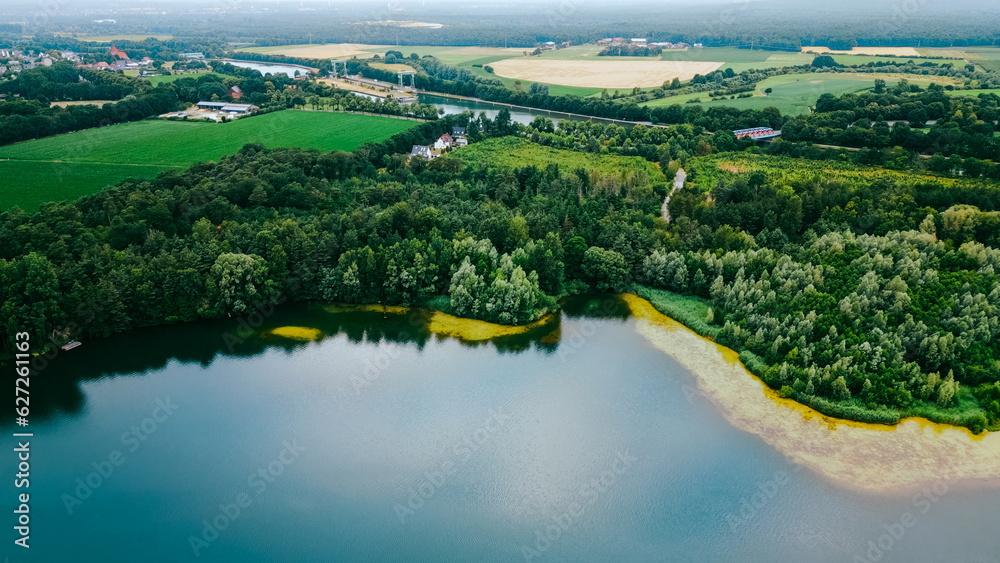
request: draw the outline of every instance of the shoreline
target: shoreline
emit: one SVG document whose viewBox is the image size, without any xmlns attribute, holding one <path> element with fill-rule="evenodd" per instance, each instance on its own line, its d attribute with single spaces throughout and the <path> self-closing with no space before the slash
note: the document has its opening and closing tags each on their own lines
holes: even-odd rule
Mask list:
<svg viewBox="0 0 1000 563">
<path fill-rule="evenodd" d="M 660 312 L 648 301 L 632 294 L 624 294 L 624 298 L 637 322 L 637 332 L 653 346 L 674 358 L 695 377 L 698 393 L 709 400 L 734 427 L 757 436 L 794 462 L 845 488 L 890 494 L 905 491 L 942 479 L 950 484 L 983 480 L 994 486 L 1000 486 L 1000 433 L 990 431 L 976 436 L 965 428 L 936 423 L 922 418 L 902 419 L 894 426 L 865 423 L 830 417 L 792 399 L 783 399 L 740 362 L 738 353 L 699 335 L 684 325 Z"/>
</svg>

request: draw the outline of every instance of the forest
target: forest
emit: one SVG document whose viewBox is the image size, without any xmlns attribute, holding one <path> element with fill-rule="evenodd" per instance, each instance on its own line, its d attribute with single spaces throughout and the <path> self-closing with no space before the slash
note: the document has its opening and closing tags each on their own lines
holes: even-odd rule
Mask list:
<svg viewBox="0 0 1000 563">
<path fill-rule="evenodd" d="M 845 162 L 845 173 L 827 181 L 820 172 L 825 161 L 743 163 L 725 174 L 714 159 L 740 147 L 735 137 L 722 142 L 689 123 L 665 129 L 569 122 L 557 129 L 543 117 L 529 127 L 516 125 L 503 110 L 496 120 L 465 114 L 430 121 L 386 141 L 348 153 L 246 146 L 236 155 L 150 180 L 130 181 L 71 203 L 48 204 L 32 216 L 14 208 L 0 216 L 0 270 L 4 347 L 10 352 L 12 331 L 28 329 L 37 343 L 107 335 L 137 327 L 247 313 L 276 303 L 309 300 L 418 305 L 505 324 L 524 324 L 557 309 L 561 297 L 585 292 L 668 291 L 678 299 L 705 299 L 712 305 L 709 319 L 694 328 L 741 352 L 745 364 L 781 393 L 835 416 L 888 424 L 912 413 L 979 431 L 1000 425 L 1000 313 L 999 190 L 994 186 L 913 173 L 880 174 Z M 509 150 L 511 140 L 545 165 L 466 158 L 462 151 L 429 161 L 405 158 L 410 144 L 427 142 L 456 125 L 468 126 L 473 149 L 486 153 Z M 667 190 L 663 176 L 616 164 L 630 154 L 656 163 L 667 173 L 688 165 L 691 182 L 671 199 L 672 223 L 663 222 L 659 209 Z M 609 155 L 586 168 L 569 165 L 580 151 Z M 781 159 L 751 148 L 758 159 Z"/>
</svg>

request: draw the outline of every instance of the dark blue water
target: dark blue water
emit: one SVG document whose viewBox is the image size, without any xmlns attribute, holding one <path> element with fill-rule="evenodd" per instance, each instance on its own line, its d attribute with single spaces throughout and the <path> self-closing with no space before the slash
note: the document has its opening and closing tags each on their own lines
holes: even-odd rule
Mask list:
<svg viewBox="0 0 1000 563">
<path fill-rule="evenodd" d="M 709 402 L 684 392 L 694 379 L 672 359 L 635 334 L 633 319 L 568 316 L 534 334 L 477 345 L 432 336 L 401 318 L 372 314 L 329 314 L 318 306 L 287 308 L 266 323 L 319 327 L 327 336 L 305 343 L 242 333 L 241 343 L 223 335 L 241 335 L 235 320 L 149 329 L 85 345 L 59 358 L 33 379 L 30 551 L 12 545 L 14 535 L 8 527 L 10 561 L 166 562 L 171 561 L 835 561 L 1000 561 L 1000 494 L 995 490 L 910 491 L 892 496 L 845 491 L 786 460 L 759 438 L 730 426 Z M 8 525 L 12 527 L 15 490 L 11 479 L 5 484 Z M 0 462 L 8 477 L 16 471 L 10 452 Z"/>
</svg>

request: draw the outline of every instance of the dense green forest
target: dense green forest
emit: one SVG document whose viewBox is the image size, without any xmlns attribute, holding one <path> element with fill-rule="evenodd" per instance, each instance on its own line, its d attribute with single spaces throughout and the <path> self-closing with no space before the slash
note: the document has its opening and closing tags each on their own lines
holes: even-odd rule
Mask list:
<svg viewBox="0 0 1000 563">
<path fill-rule="evenodd" d="M 995 185 L 839 164 L 837 175 L 827 178 L 825 160 L 783 162 L 751 148 L 755 159 L 722 169 L 719 151 L 746 146 L 687 124 L 664 129 L 569 122 L 558 130 L 542 117 L 531 127 L 517 126 L 502 111 L 497 120 L 466 114 L 425 123 L 382 144 L 369 144 L 352 153 L 246 147 L 234 156 L 148 181 L 132 181 L 68 204 L 48 204 L 32 216 L 15 209 L 0 215 L 0 269 L 4 346 L 10 351 L 12 332 L 29 329 L 36 343 L 106 335 L 136 327 L 247 313 L 278 303 L 311 299 L 429 306 L 456 314 L 508 324 L 527 323 L 556 308 L 561 296 L 588 291 L 670 291 L 680 299 L 708 299 L 713 313 L 700 331 L 742 352 L 745 364 L 783 394 L 838 416 L 887 424 L 912 413 L 980 430 L 1000 424 L 1000 314 L 999 196 Z M 404 157 L 410 143 L 427 142 L 456 124 L 468 125 L 474 143 L 468 150 L 428 161 Z M 680 163 L 690 166 L 691 182 L 671 199 L 672 223 L 663 222 L 659 209 L 667 190 L 664 175 L 615 160 L 629 155 L 657 163 L 670 174 Z M 503 154 L 526 150 L 508 161 L 479 158 L 475 154 Z M 582 152 L 599 153 L 597 160 L 580 160 Z"/>
</svg>

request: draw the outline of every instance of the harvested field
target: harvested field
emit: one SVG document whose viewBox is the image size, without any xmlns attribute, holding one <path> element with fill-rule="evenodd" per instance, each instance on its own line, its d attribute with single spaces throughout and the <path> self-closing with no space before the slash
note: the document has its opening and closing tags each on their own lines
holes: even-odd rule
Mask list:
<svg viewBox="0 0 1000 563">
<path fill-rule="evenodd" d="M 368 63 L 373 68 L 394 72 L 403 71 L 414 71 L 413 67 L 405 64 L 401 64 L 395 63 L 396 64 L 380 63 Z"/>
<path fill-rule="evenodd" d="M 851 50 L 831 50 L 826 47 L 816 46 L 803 46 L 801 51 L 805 52 L 829 54 L 858 55 L 878 55 L 889 56 L 912 57 L 919 57 L 921 56 L 917 49 L 910 47 L 856 47 Z"/>
<path fill-rule="evenodd" d="M 696 74 L 706 74 L 721 67 L 723 62 L 692 61 L 598 61 L 550 60 L 533 57 L 503 60 L 491 64 L 496 75 L 528 81 L 582 87 L 613 88 L 656 87 L 675 78 L 688 81 Z"/>
</svg>

